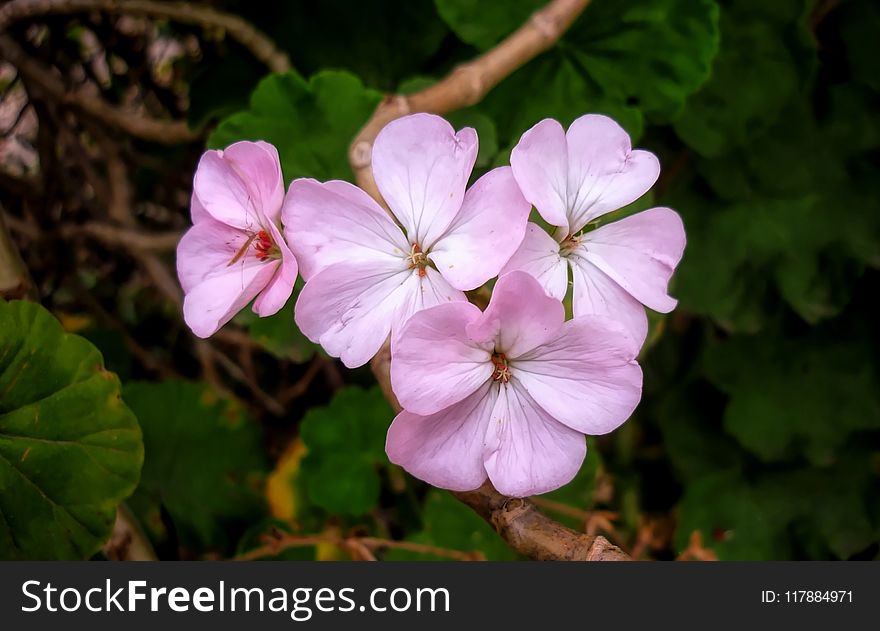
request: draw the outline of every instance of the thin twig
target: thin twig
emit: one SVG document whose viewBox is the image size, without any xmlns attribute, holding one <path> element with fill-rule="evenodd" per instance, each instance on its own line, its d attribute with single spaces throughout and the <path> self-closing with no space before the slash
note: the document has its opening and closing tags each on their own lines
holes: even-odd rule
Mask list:
<svg viewBox="0 0 880 631">
<path fill-rule="evenodd" d="M 178 144 L 190 142 L 199 139 L 200 135 L 191 131 L 185 122 L 147 118 L 132 111 L 115 107 L 101 98 L 82 90 L 69 90 L 59 77 L 31 56 L 8 35 L 0 33 L 0 57 L 17 68 L 29 90 L 39 92 L 51 100 L 74 109 L 82 114 L 135 137 L 163 144 Z"/>
<path fill-rule="evenodd" d="M 463 561 L 486 560 L 480 552 L 466 552 L 413 542 L 401 541 L 372 537 L 342 537 L 330 535 L 295 535 L 279 534 L 264 545 L 239 555 L 233 559 L 239 561 L 254 560 L 267 557 L 275 556 L 287 549 L 299 547 L 310 547 L 325 544 L 335 545 L 341 549 L 349 552 L 353 549 L 362 554 L 363 549 L 370 551 L 369 560 L 375 560 L 372 551 L 386 549 L 398 549 L 433 556 Z"/>
<path fill-rule="evenodd" d="M 152 251 L 157 252 L 174 250 L 180 240 L 182 233 L 178 231 L 170 231 L 158 233 L 143 232 L 136 229 L 122 228 L 112 224 L 97 222 L 89 222 L 81 225 L 67 225 L 62 228 L 61 233 L 63 237 L 71 237 L 80 235 L 94 238 L 108 245 L 126 248 L 132 248 L 144 251 Z"/>
<path fill-rule="evenodd" d="M 255 58 L 262 62 L 273 72 L 285 72 L 291 68 L 289 58 L 268 36 L 240 17 L 210 7 L 196 5 L 186 2 L 162 2 L 150 0 L 13 0 L 0 7 L 0 32 L 14 22 L 52 14 L 71 14 L 95 11 L 114 14 L 137 15 L 170 20 L 175 22 L 222 30 L 251 52 Z"/>
</svg>

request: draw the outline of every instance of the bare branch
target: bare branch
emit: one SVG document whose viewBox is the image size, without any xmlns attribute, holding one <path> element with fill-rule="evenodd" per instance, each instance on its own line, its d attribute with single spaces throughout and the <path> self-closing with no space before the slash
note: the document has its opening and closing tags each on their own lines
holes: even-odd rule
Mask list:
<svg viewBox="0 0 880 631">
<path fill-rule="evenodd" d="M 239 16 L 228 14 L 212 8 L 184 2 L 161 2 L 150 0 L 13 0 L 0 7 L 0 33 L 15 21 L 53 14 L 71 14 L 95 11 L 107 13 L 145 16 L 166 19 L 181 23 L 200 26 L 204 28 L 221 29 L 247 49 L 273 72 L 284 72 L 290 69 L 289 58 L 270 38 Z"/>
<path fill-rule="evenodd" d="M 128 110 L 117 108 L 98 97 L 81 90 L 68 90 L 58 76 L 24 51 L 11 37 L 0 33 L 0 54 L 6 61 L 15 66 L 25 80 L 29 90 L 37 91 L 51 100 L 70 107 L 111 127 L 145 140 L 166 144 L 177 144 L 190 142 L 199 138 L 183 121 L 168 121 L 148 118 Z"/>
</svg>

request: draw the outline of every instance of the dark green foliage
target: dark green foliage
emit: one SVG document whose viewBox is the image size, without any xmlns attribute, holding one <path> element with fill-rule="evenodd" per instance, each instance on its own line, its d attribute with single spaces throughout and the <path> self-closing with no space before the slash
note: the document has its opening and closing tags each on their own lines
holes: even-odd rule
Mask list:
<svg viewBox="0 0 880 631">
<path fill-rule="evenodd" d="M 230 539 L 230 534 L 264 515 L 263 482 L 267 469 L 259 428 L 236 401 L 221 398 L 206 385 L 176 381 L 156 383 L 133 383 L 126 386 L 123 396 L 140 421 L 144 437 L 145 462 L 140 485 L 130 503 L 155 541 L 161 543 L 173 534 L 182 547 L 197 551 L 211 549 L 226 551 L 235 541 Z M 163 520 L 163 514 L 170 516 L 170 524 Z"/>
<path fill-rule="evenodd" d="M 111 533 L 118 504 L 131 494 L 137 483 L 145 453 L 140 430 L 133 414 L 120 398 L 120 383 L 115 375 L 105 370 L 100 352 L 82 337 L 65 333 L 57 320 L 41 306 L 25 302 L 0 302 L 0 559 L 84 559 L 95 553 Z"/>
</svg>

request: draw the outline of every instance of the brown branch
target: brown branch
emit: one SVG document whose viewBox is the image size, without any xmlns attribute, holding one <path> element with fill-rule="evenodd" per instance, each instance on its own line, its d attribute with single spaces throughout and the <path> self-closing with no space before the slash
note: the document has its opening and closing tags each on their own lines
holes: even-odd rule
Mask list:
<svg viewBox="0 0 880 631">
<path fill-rule="evenodd" d="M 71 14 L 98 11 L 106 13 L 148 16 L 213 29 L 221 29 L 251 52 L 256 59 L 262 62 L 273 72 L 285 72 L 291 68 L 289 58 L 270 38 L 239 16 L 228 14 L 210 7 L 196 5 L 186 2 L 161 2 L 150 0 L 13 0 L 0 7 L 0 31 L 5 30 L 12 22 L 53 14 Z"/>
<path fill-rule="evenodd" d="M 182 235 L 180 231 L 172 231 L 157 233 L 146 232 L 131 228 L 124 228 L 109 224 L 97 222 L 90 222 L 80 225 L 67 225 L 62 227 L 61 232 L 63 237 L 87 236 L 98 240 L 106 244 L 145 251 L 169 251 L 175 249 Z"/>
<path fill-rule="evenodd" d="M 358 185 L 376 199 L 382 202 L 371 171 L 372 144 L 380 130 L 392 120 L 411 113 L 424 112 L 443 114 L 478 103 L 499 82 L 542 52 L 550 48 L 586 8 L 590 0 L 552 0 L 545 7 L 533 14 L 527 22 L 493 48 L 475 59 L 460 66 L 443 79 L 423 90 L 407 96 L 390 95 L 384 99 L 350 145 L 349 158 Z"/>
<path fill-rule="evenodd" d="M 552 46 L 588 5 L 589 0 L 553 0 L 498 45 L 424 90 L 408 96 L 387 96 L 350 145 L 349 158 L 358 185 L 378 201 L 382 202 L 371 171 L 372 144 L 379 131 L 392 120 L 413 112 L 445 113 L 477 103 L 498 83 L 521 66 Z M 512 499 L 499 494 L 488 481 L 477 490 L 453 494 L 490 523 L 514 550 L 533 559 L 548 560 L 630 560 L 626 554 L 603 537 L 577 532 L 558 523 L 545 515 L 528 499 Z M 390 349 L 387 343 L 372 360 L 371 367 L 381 389 L 395 410 L 401 407 L 390 387 Z"/>
<path fill-rule="evenodd" d="M 129 110 L 117 108 L 100 98 L 83 90 L 69 90 L 58 76 L 31 56 L 7 35 L 0 33 L 0 57 L 17 68 L 25 81 L 29 91 L 38 93 L 51 100 L 74 109 L 83 114 L 130 135 L 146 140 L 163 144 L 179 144 L 193 141 L 201 137 L 189 129 L 185 122 L 147 118 Z"/>
</svg>

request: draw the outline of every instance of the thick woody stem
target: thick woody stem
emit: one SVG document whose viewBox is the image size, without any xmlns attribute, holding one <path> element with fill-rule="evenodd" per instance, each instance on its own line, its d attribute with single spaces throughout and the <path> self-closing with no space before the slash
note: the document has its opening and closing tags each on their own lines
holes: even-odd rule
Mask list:
<svg viewBox="0 0 880 631">
<path fill-rule="evenodd" d="M 495 529 L 515 551 L 532 559 L 540 560 L 599 561 L 624 561 L 631 560 L 629 556 L 602 536 L 595 536 L 575 531 L 558 523 L 541 512 L 532 501 L 524 498 L 512 498 L 502 495 L 488 482 L 474 491 L 453 493 L 455 497 L 472 509 L 495 528 Z M 396 411 L 401 409 L 391 387 L 390 370 L 391 359 L 390 348 L 387 343 L 372 360 L 371 368 L 383 393 Z"/>
<path fill-rule="evenodd" d="M 358 185 L 376 199 L 381 201 L 371 170 L 371 155 L 373 142 L 381 129 L 391 121 L 409 113 L 424 112 L 443 114 L 475 104 L 484 98 L 487 93 L 503 79 L 554 44 L 585 9 L 590 0 L 553 0 L 534 14 L 528 21 L 493 48 L 471 61 L 460 66 L 443 79 L 423 90 L 408 96 L 390 95 L 383 100 L 369 120 L 356 136 L 350 147 L 349 158 Z"/>
<path fill-rule="evenodd" d="M 0 7 L 0 32 L 16 21 L 52 14 L 71 14 L 95 11 L 117 14 L 137 15 L 170 20 L 181 23 L 222 30 L 250 51 L 256 59 L 262 62 L 274 72 L 284 72 L 290 69 L 290 63 L 286 53 L 278 49 L 272 40 L 242 18 L 207 7 L 185 2 L 162 2 L 151 0 L 13 0 Z"/>
</svg>

